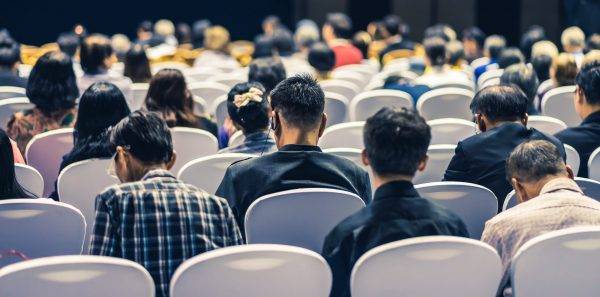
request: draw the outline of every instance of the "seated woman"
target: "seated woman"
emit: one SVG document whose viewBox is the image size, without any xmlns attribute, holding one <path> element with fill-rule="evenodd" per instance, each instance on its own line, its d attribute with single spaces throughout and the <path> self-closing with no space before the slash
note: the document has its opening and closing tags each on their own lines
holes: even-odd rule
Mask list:
<svg viewBox="0 0 600 297">
<path fill-rule="evenodd" d="M 71 60 L 67 55 L 61 52 L 48 52 L 38 59 L 30 74 L 26 91 L 26 95 L 35 106 L 33 109 L 27 110 L 14 114 L 8 124 L 7 132 L 10 138 L 16 141 L 21 152 L 25 152 L 26 145 L 34 135 L 61 128 L 72 127 L 74 123 L 76 111 L 76 101 L 79 96 L 76 80 Z"/>
<path fill-rule="evenodd" d="M 148 83 L 152 76 L 149 61 L 144 48 L 138 44 L 132 47 L 125 55 L 124 64 L 124 76 L 125 76 L 132 80 L 133 83 Z"/>
<path fill-rule="evenodd" d="M 15 163 L 11 141 L 10 139 L 4 130 L 0 129 L 0 166 L 2 169 L 0 172 L 0 200 L 15 198 L 33 198 L 34 196 L 23 188 L 18 182 L 16 178 L 14 163 Z"/>
<path fill-rule="evenodd" d="M 234 86 L 228 94 L 227 105 L 229 116 L 236 127 L 243 132 L 245 139 L 243 143 L 239 145 L 223 149 L 218 153 L 238 153 L 261 154 L 272 152 L 277 150 L 275 142 L 270 136 L 269 131 L 269 117 L 271 112 L 265 89 L 258 83 L 241 83 Z"/>
<path fill-rule="evenodd" d="M 60 168 L 60 170 L 71 164 L 76 162 L 94 158 L 109 158 L 115 153 L 109 145 L 108 132 L 109 127 L 116 125 L 122 119 L 128 116 L 130 111 L 123 94 L 117 86 L 111 83 L 105 82 L 93 83 L 83 94 L 79 104 L 79 109 L 76 122 L 74 129 L 74 146 L 72 150 L 64 156 Z M 49 196 L 58 201 L 58 195 L 56 191 Z"/>
<path fill-rule="evenodd" d="M 144 104 L 146 110 L 158 113 L 167 123 L 169 127 L 185 127 L 202 129 L 207 131 L 216 136 L 218 132 L 217 125 L 207 117 L 194 114 L 194 103 L 192 95 L 188 88 L 184 77 L 180 70 L 173 69 L 163 69 L 156 73 L 150 82 L 149 89 Z"/>
</svg>

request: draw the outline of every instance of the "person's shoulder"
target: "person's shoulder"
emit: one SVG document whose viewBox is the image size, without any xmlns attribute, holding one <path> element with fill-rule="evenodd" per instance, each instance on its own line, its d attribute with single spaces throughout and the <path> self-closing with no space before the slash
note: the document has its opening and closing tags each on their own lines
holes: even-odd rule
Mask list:
<svg viewBox="0 0 600 297">
<path fill-rule="evenodd" d="M 232 174 L 238 174 L 250 171 L 256 168 L 260 168 L 261 165 L 270 163 L 270 155 L 267 155 L 259 157 L 250 157 L 240 160 L 234 162 L 229 166 L 227 170 Z"/>
<path fill-rule="evenodd" d="M 343 157 L 332 154 L 322 152 L 319 154 L 324 161 L 328 161 L 328 162 L 342 170 L 345 170 L 361 172 L 366 172 L 365 170 L 354 162 L 350 160 Z"/>
<path fill-rule="evenodd" d="M 328 235 L 327 235 L 325 244 L 324 245 L 324 252 L 329 253 L 336 249 L 336 248 L 350 236 L 354 235 L 356 230 L 361 228 L 368 224 L 370 217 L 369 215 L 370 211 L 368 205 L 366 208 L 363 208 L 357 212 L 349 216 L 336 225 Z"/>
</svg>

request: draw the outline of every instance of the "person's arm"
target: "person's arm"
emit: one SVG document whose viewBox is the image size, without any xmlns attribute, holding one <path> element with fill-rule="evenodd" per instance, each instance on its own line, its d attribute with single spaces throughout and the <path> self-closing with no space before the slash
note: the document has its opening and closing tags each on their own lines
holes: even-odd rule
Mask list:
<svg viewBox="0 0 600 297">
<path fill-rule="evenodd" d="M 352 270 L 351 262 L 352 246 L 352 236 L 345 237 L 337 246 L 337 243 L 327 242 L 329 238 L 326 241 L 322 255 L 326 260 L 331 268 L 333 280 L 330 295 L 331 297 L 344 296 L 350 296 L 350 278 Z"/>
<path fill-rule="evenodd" d="M 116 227 L 111 219 L 109 208 L 107 204 L 107 200 L 112 194 L 112 192 L 106 192 L 96 197 L 96 214 L 92 234 L 90 240 L 89 254 L 91 255 L 112 256 L 116 254 Z"/>
<path fill-rule="evenodd" d="M 452 159 L 443 177 L 443 181 L 457 181 L 468 182 L 470 179 L 468 168 L 468 165 L 465 154 L 462 147 L 462 143 L 459 142 L 455 150 L 455 154 Z"/>
<path fill-rule="evenodd" d="M 24 158 L 23 157 L 17 145 L 17 143 L 12 140 L 10 140 L 12 148 L 13 153 L 14 163 L 25 164 Z"/>
<path fill-rule="evenodd" d="M 362 177 L 362 189 L 361 197 L 367 205 L 372 201 L 372 192 L 371 183 L 369 175 L 366 171 L 364 171 Z"/>
</svg>

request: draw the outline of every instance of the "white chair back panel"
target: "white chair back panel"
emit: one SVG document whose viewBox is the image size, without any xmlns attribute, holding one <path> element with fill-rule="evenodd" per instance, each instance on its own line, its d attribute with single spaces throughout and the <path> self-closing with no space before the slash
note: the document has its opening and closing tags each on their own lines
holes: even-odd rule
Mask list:
<svg viewBox="0 0 600 297">
<path fill-rule="evenodd" d="M 567 128 L 567 125 L 562 121 L 558 119 L 546 116 L 529 116 L 528 119 L 527 126 L 530 128 L 534 128 L 540 131 L 548 134 L 553 135 Z"/>
<path fill-rule="evenodd" d="M 433 182 L 437 182 L 442 181 L 445 172 L 453 157 L 455 153 L 456 145 L 431 145 L 428 150 L 427 154 L 429 158 L 425 170 L 421 172 L 417 172 L 413 181 L 414 184 L 419 184 Z"/>
<path fill-rule="evenodd" d="M 491 69 L 488 65 L 488 70 L 483 73 L 478 79 L 477 82 L 478 87 L 479 85 L 479 89 L 482 89 L 482 87 L 488 80 L 495 79 L 499 79 L 502 75 L 504 71 L 503 69 Z"/>
<path fill-rule="evenodd" d="M 324 111 L 327 115 L 327 127 L 338 124 L 343 123 L 347 120 L 348 116 L 348 107 L 349 103 L 347 98 L 339 94 L 335 93 L 325 92 L 325 104 Z"/>
<path fill-rule="evenodd" d="M 362 138 L 364 122 L 352 122 L 335 125 L 330 127 L 325 130 L 323 135 L 319 141 L 319 146 L 324 149 L 331 148 L 353 148 L 362 149 L 364 148 L 363 137 Z"/>
<path fill-rule="evenodd" d="M 231 88 L 226 85 L 220 83 L 214 82 L 198 82 L 196 83 L 192 83 L 188 85 L 188 87 L 193 96 L 197 96 L 205 100 L 208 107 L 213 106 L 214 102 L 220 97 L 227 94 Z"/>
<path fill-rule="evenodd" d="M 24 88 L 8 86 L 0 86 L 0 99 L 5 99 L 19 97 L 25 97 L 26 95 L 26 89 Z"/>
<path fill-rule="evenodd" d="M 17 97 L 15 98 L 4 99 L 0 100 L 0 128 L 5 130 L 7 129 L 7 125 L 13 115 L 14 114 L 20 111 L 31 109 L 35 106 L 30 102 L 28 98 L 24 97 Z M 23 94 L 19 96 L 24 96 Z"/>
<path fill-rule="evenodd" d="M 350 105 L 350 117 L 352 121 L 364 121 L 384 107 L 413 109 L 413 100 L 411 94 L 396 90 L 374 90 L 372 91 L 368 91 L 360 94 L 353 99 Z"/>
<path fill-rule="evenodd" d="M 220 97 L 213 103 L 214 105 L 209 112 L 215 115 L 216 120 L 219 127 L 223 127 L 225 121 L 229 116 L 227 105 L 227 95 L 226 97 L 225 95 Z"/>
<path fill-rule="evenodd" d="M 600 201 L 600 182 L 591 179 L 579 177 L 575 177 L 575 181 L 581 189 L 585 195 L 596 200 Z M 503 210 L 509 209 L 517 205 L 518 201 L 514 190 L 508 194 L 506 198 L 503 206 Z"/>
<path fill-rule="evenodd" d="M 208 132 L 203 130 L 190 128 L 176 127 L 171 129 L 173 143 L 173 147 L 177 155 L 177 158 L 175 164 L 171 170 L 171 172 L 176 173 L 185 165 L 191 161 L 199 158 L 216 154 L 218 150 L 218 141 L 215 136 Z"/>
<path fill-rule="evenodd" d="M 579 172 L 580 162 L 580 157 L 578 153 L 572 146 L 565 144 L 564 147 L 565 147 L 566 157 L 566 162 L 572 169 L 575 175 Z"/>
<path fill-rule="evenodd" d="M 15 173 L 17 180 L 23 189 L 32 194 L 36 197 L 42 197 L 43 193 L 44 186 L 44 182 L 43 178 L 39 172 L 34 168 L 28 165 L 20 164 L 15 163 Z M 17 198 L 25 198 L 23 197 L 14 197 Z"/>
<path fill-rule="evenodd" d="M 219 154 L 194 160 L 184 165 L 178 173 L 178 178 L 185 183 L 193 185 L 209 193 L 214 194 L 218 188 L 223 178 L 228 167 L 233 163 L 242 160 L 255 157 L 254 155 L 233 153 L 231 154 Z"/>
<path fill-rule="evenodd" d="M 428 124 L 431 128 L 431 135 L 432 133 L 431 145 L 446 144 L 454 145 L 463 140 L 474 135 L 476 130 L 476 124 L 470 121 L 459 119 L 440 119 L 428 121 Z"/>
<path fill-rule="evenodd" d="M 141 109 L 145 101 L 146 96 L 148 92 L 149 87 L 149 83 L 136 83 L 131 86 L 132 93 L 132 97 L 128 102 L 129 107 L 132 112 Z"/>
<path fill-rule="evenodd" d="M 417 102 L 417 109 L 421 115 L 427 120 L 431 120 L 445 118 L 455 118 L 468 120 L 472 120 L 473 116 L 470 108 L 470 104 L 474 96 L 473 92 L 468 90 L 455 88 L 443 88 L 430 91 L 422 95 Z"/>
<path fill-rule="evenodd" d="M 229 139 L 228 143 L 228 147 L 234 147 L 241 144 L 245 141 L 245 136 L 242 131 L 236 131 Z"/>
<path fill-rule="evenodd" d="M 320 83 L 321 88 L 325 92 L 337 93 L 343 96 L 349 100 L 355 96 L 360 92 L 359 88 L 355 85 L 347 81 L 339 80 L 328 80 Z"/>
<path fill-rule="evenodd" d="M 591 154 L 589 159 L 588 162 L 588 177 L 593 180 L 600 181 L 600 147 L 599 147 Z"/>
<path fill-rule="evenodd" d="M 575 86 L 566 86 L 553 89 L 547 92 L 542 99 L 541 106 L 542 114 L 548 116 L 560 119 L 570 127 L 578 126 L 581 122 L 581 119 L 575 110 L 574 103 L 574 96 Z"/>
</svg>

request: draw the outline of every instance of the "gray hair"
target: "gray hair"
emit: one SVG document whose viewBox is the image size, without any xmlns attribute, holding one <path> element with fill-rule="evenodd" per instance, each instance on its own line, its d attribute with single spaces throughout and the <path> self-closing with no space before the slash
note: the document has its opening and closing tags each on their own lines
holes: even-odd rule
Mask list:
<svg viewBox="0 0 600 297">
<path fill-rule="evenodd" d="M 544 140 L 531 140 L 523 143 L 516 147 L 510 155 L 506 164 L 507 179 L 516 178 L 525 182 L 532 182 L 539 181 L 548 176 L 554 176 L 562 173 L 566 173 L 566 165 L 557 147 L 553 144 Z"/>
</svg>

